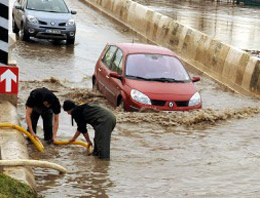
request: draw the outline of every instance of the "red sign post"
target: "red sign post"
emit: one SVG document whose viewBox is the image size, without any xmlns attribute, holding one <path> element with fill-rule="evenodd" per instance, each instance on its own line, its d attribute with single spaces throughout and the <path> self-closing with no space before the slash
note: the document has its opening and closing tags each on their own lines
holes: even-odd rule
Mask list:
<svg viewBox="0 0 260 198">
<path fill-rule="evenodd" d="M 18 94 L 18 89 L 19 75 L 19 71 L 18 67 L 4 66 L 0 66 L 0 94 Z"/>
</svg>

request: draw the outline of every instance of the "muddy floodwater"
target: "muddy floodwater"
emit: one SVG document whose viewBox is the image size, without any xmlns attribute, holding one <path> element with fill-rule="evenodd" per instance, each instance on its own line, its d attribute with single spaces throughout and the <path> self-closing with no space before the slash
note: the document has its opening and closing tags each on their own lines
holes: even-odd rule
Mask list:
<svg viewBox="0 0 260 198">
<path fill-rule="evenodd" d="M 22 82 L 19 103 L 24 104 L 27 91 L 35 87 L 45 86 L 54 91 L 62 101 L 66 98 L 75 99 L 78 103 L 85 102 L 97 102 L 113 111 L 118 119 L 117 126 L 112 136 L 111 161 L 107 162 L 86 155 L 86 151 L 83 147 L 73 146 L 52 146 L 45 145 L 45 153 L 39 154 L 33 146 L 29 146 L 30 156 L 34 159 L 41 159 L 57 163 L 64 166 L 68 169 L 68 174 L 63 176 L 52 170 L 35 169 L 35 173 L 38 192 L 45 197 L 152 197 L 253 197 L 260 194 L 259 187 L 259 172 L 256 171 L 259 165 L 259 125 L 260 113 L 259 102 L 228 92 L 223 92 L 219 97 L 215 96 L 216 101 L 222 99 L 222 105 L 213 107 L 215 102 L 210 103 L 203 110 L 190 112 L 162 113 L 130 113 L 111 108 L 99 92 L 94 92 L 87 88 L 72 88 L 64 86 L 62 82 L 50 80 L 43 81 L 32 81 Z M 59 139 L 65 140 L 71 137 L 76 128 L 70 126 L 70 118 L 62 112 Z M 24 110 L 20 107 L 20 116 L 24 122 Z M 204 100 L 210 99 L 205 91 Z M 93 139 L 93 129 L 88 131 Z M 42 138 L 41 125 L 39 134 Z M 220 94 L 222 90 L 215 89 Z"/>
<path fill-rule="evenodd" d="M 231 91 L 199 73 L 191 73 L 191 76 L 200 76 L 202 80 L 196 83 L 203 99 L 203 109 L 198 111 L 165 113 L 147 112 L 131 113 L 112 108 L 100 93 L 91 91 L 91 79 L 96 61 L 106 42 L 145 42 L 131 32 L 89 8 L 82 1 L 67 0 L 68 4 L 79 13 L 76 16 L 77 25 L 76 46 L 67 46 L 62 43 L 55 43 L 45 40 L 34 39 L 30 42 L 17 41 L 13 52 L 19 66 L 21 75 L 18 109 L 21 125 L 25 128 L 25 102 L 31 90 L 35 88 L 44 86 L 50 89 L 60 98 L 61 102 L 68 98 L 75 100 L 79 103 L 88 102 L 96 102 L 112 110 L 117 118 L 117 126 L 112 134 L 111 151 L 111 161 L 102 161 L 92 156 L 87 156 L 85 148 L 78 146 L 63 146 L 45 145 L 45 153 L 38 153 L 32 145 L 28 145 L 30 155 L 32 159 L 39 159 L 57 163 L 67 168 L 68 174 L 60 175 L 53 170 L 34 168 L 38 194 L 47 198 L 56 198 L 113 197 L 118 198 L 127 197 L 191 197 L 260 197 L 260 172 L 258 171 L 260 163 L 259 127 L 260 113 L 260 100 L 238 94 Z M 60 125 L 58 136 L 59 140 L 67 140 L 75 133 L 76 126 L 72 127 L 70 117 L 62 111 L 60 115 Z M 43 139 L 42 123 L 39 119 L 38 135 Z M 89 126 L 90 137 L 94 138 L 94 130 Z M 83 140 L 82 136 L 78 139 Z"/>
<path fill-rule="evenodd" d="M 183 24 L 198 30 L 214 38 L 241 49 L 248 50 L 252 50 L 252 52 L 260 55 L 260 6 L 246 6 L 242 4 L 238 5 L 232 3 L 233 1 L 224 0 L 222 1 L 188 0 L 181 1 L 179 0 L 133 0 L 163 14 L 171 17 Z"/>
</svg>

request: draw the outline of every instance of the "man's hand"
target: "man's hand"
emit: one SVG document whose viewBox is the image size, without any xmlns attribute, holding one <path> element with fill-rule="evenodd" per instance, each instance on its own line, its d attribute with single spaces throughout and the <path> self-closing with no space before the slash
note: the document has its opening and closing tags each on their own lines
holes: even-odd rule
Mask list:
<svg viewBox="0 0 260 198">
<path fill-rule="evenodd" d="M 31 134 L 35 139 L 39 138 L 38 139 L 40 138 L 33 132 L 31 132 Z"/>
<path fill-rule="evenodd" d="M 88 148 L 87 146 L 88 149 L 93 145 L 91 141 L 88 142 Z"/>
<path fill-rule="evenodd" d="M 75 141 L 74 137 L 73 139 L 72 137 L 69 141 L 69 143 L 71 143 Z"/>
<path fill-rule="evenodd" d="M 87 155 L 91 155 L 93 153 L 94 149 L 91 141 L 89 143 L 88 141 L 87 154 Z"/>
</svg>

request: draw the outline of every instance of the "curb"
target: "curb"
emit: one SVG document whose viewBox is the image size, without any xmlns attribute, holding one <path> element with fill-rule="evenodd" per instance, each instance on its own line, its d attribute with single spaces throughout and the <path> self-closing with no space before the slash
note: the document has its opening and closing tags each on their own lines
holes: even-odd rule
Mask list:
<svg viewBox="0 0 260 198">
<path fill-rule="evenodd" d="M 29 158 L 26 141 L 22 134 L 11 128 L 0 128 L 0 141 L 1 159 L 4 160 L 25 159 L 29 159 Z M 36 185 L 34 175 L 32 169 L 27 167 L 4 167 L 3 169 L 3 173 L 28 185 L 32 188 L 35 189 Z M 0 104 L 0 122 L 2 123 L 7 122 L 11 122 L 17 124 L 18 124 L 17 112 L 15 107 L 9 102 L 7 101 L 1 101 Z"/>
</svg>

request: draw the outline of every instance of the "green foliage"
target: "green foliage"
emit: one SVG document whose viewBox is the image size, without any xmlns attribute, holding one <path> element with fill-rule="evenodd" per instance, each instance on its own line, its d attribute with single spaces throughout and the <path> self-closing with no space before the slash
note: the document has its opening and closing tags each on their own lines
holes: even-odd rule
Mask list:
<svg viewBox="0 0 260 198">
<path fill-rule="evenodd" d="M 0 198 L 35 198 L 37 197 L 37 193 L 27 185 L 16 180 L 10 177 L 0 173 Z"/>
</svg>

